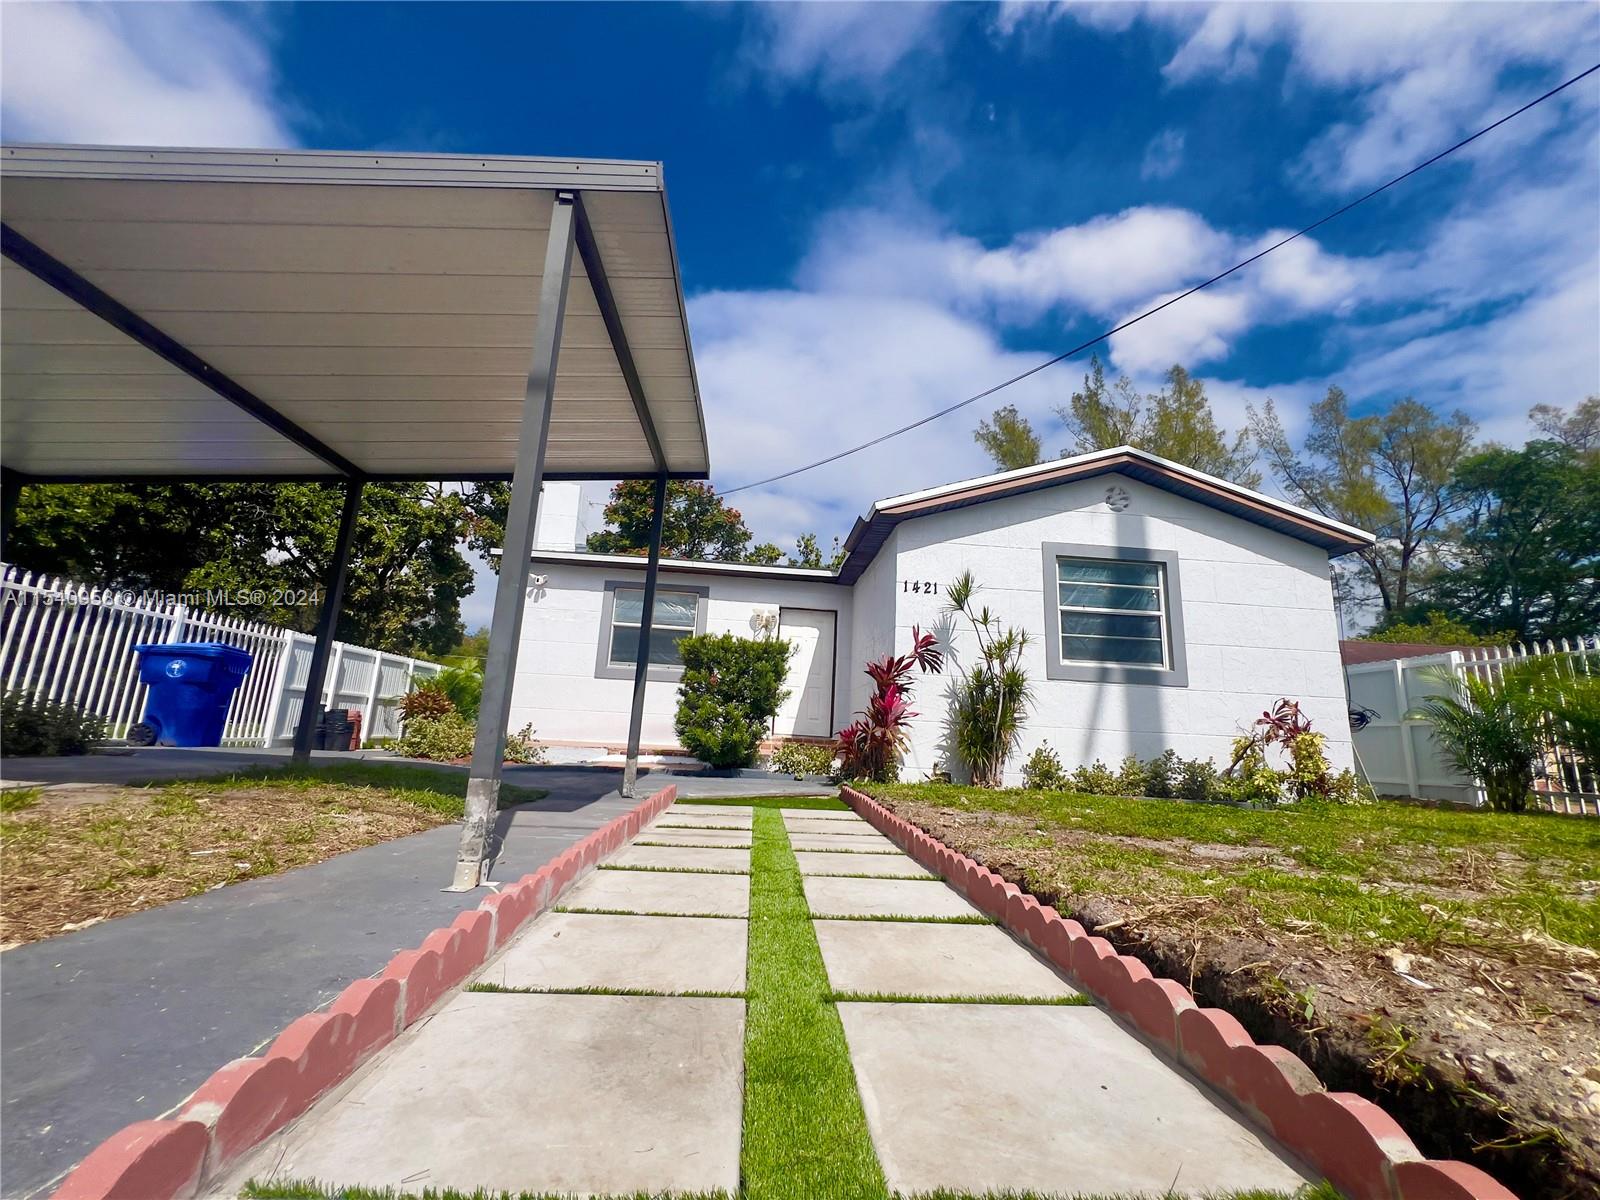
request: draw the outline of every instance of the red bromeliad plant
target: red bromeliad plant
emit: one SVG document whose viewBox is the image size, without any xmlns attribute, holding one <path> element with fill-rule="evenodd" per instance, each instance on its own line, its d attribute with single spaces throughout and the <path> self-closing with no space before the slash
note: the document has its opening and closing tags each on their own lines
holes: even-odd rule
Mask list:
<svg viewBox="0 0 1600 1200">
<path fill-rule="evenodd" d="M 913 671 L 937 674 L 942 671 L 943 657 L 936 644 L 936 638 L 914 626 L 912 651 L 902 656 L 888 655 L 867 665 L 865 670 L 877 688 L 865 711 L 857 713 L 857 719 L 838 734 L 838 749 L 841 759 L 841 775 L 848 779 L 868 779 L 881 782 L 893 781 L 898 772 L 899 758 L 909 740 L 909 724 L 918 714 L 910 710 Z"/>
</svg>

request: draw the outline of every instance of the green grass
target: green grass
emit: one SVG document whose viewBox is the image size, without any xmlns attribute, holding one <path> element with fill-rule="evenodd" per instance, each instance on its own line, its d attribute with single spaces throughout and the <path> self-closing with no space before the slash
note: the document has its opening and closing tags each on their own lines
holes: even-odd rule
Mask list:
<svg viewBox="0 0 1600 1200">
<path fill-rule="evenodd" d="M 19 788 L 8 788 L 0 792 L 0 815 L 20 812 L 36 807 L 39 802 L 42 789 L 38 787 L 23 787 Z"/>
<path fill-rule="evenodd" d="M 645 865 L 617 864 L 601 863 L 597 869 L 606 870 L 646 872 L 651 873 L 731 875 L 748 875 L 750 871 L 686 867 L 672 867 Z"/>
<path fill-rule="evenodd" d="M 574 907 L 558 905 L 551 910 L 560 913 L 570 913 L 594 915 L 641 916 L 658 917 L 673 917 L 692 916 L 697 918 L 712 919 L 744 920 L 744 917 L 731 914 L 693 913 L 682 913 L 662 911 L 653 911 L 639 912 L 632 910 L 605 908 Z"/>
<path fill-rule="evenodd" d="M 889 1194 L 867 1128 L 840 1018 L 829 998 L 828 980 L 803 893 L 802 880 L 779 813 L 770 808 L 756 811 L 747 972 L 744 1121 L 741 1157 L 742 1195 L 748 1200 L 868 1200 Z"/>
<path fill-rule="evenodd" d="M 651 826 L 654 829 L 705 830 L 718 830 L 738 832 L 749 832 L 749 827 L 740 825 L 720 825 L 703 822 L 691 822 L 676 824 L 669 821 L 663 821 Z"/>
<path fill-rule="evenodd" d="M 959 995 L 932 996 L 919 994 L 884 992 L 846 992 L 829 992 L 829 1001 L 836 1003 L 864 1002 L 870 1003 L 967 1004 L 1034 1006 L 1092 1006 L 1093 1002 L 1089 997 L 1079 994 L 1039 997 L 1027 997 L 1003 994 Z"/>
<path fill-rule="evenodd" d="M 257 788 L 265 783 L 291 792 L 316 793 L 330 786 L 382 789 L 410 803 L 448 817 L 463 817 L 467 772 L 385 763 L 355 762 L 337 764 L 249 768 L 193 780 L 157 781 L 135 785 L 164 793 L 174 799 L 197 798 L 231 790 Z M 502 784 L 498 802 L 501 809 L 547 798 L 549 790 Z"/>
<path fill-rule="evenodd" d="M 992 812 L 1023 818 L 1033 829 L 1000 837 L 999 845 L 1023 851 L 1044 851 L 1061 832 L 1077 836 L 1028 873 L 1029 886 L 1057 895 L 1123 898 L 1153 905 L 1186 898 L 1209 900 L 1209 920 L 1227 922 L 1230 908 L 1243 903 L 1269 924 L 1302 932 L 1310 925 L 1341 942 L 1378 930 L 1385 941 L 1431 947 L 1448 940 L 1470 945 L 1530 928 L 1575 945 L 1600 950 L 1600 899 L 1586 891 L 1585 882 L 1600 875 L 1600 821 L 1535 812 L 1516 814 L 1431 808 L 1389 801 L 1363 806 L 1302 805 L 1263 811 L 1149 799 L 1131 799 L 1018 789 L 993 791 L 955 785 L 874 785 L 878 796 L 964 812 Z M 1184 843 L 1259 848 L 1261 856 L 1235 861 L 1190 857 Z"/>
<path fill-rule="evenodd" d="M 468 1193 L 450 1188 L 438 1189 L 429 1187 L 419 1191 L 399 1190 L 392 1188 L 341 1187 L 309 1181 L 276 1181 L 260 1182 L 250 1179 L 239 1191 L 242 1200 L 572 1200 L 572 1193 L 491 1192 L 480 1189 Z M 608 1200 L 732 1200 L 728 1193 L 716 1191 L 692 1193 L 672 1192 L 638 1192 L 614 1196 Z"/>
<path fill-rule="evenodd" d="M 795 809 L 841 811 L 850 811 L 849 806 L 835 796 L 769 795 L 748 797 L 678 797 L 675 803 L 679 805 L 690 805 L 751 808 L 755 810 L 770 809 Z"/>
<path fill-rule="evenodd" d="M 892 922 L 905 924 L 916 923 L 943 924 L 988 925 L 995 924 L 994 920 L 979 913 L 947 916 L 919 916 L 872 914 L 836 914 L 816 913 L 813 920 L 844 921 Z"/>
<path fill-rule="evenodd" d="M 725 843 L 707 843 L 669 842 L 652 841 L 641 837 L 632 844 L 636 846 L 659 848 L 679 848 L 718 849 L 748 849 L 748 846 Z"/>
</svg>

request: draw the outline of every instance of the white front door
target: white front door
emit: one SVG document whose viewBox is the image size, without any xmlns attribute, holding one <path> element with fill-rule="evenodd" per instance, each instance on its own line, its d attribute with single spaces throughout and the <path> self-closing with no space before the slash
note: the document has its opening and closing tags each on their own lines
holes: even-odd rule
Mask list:
<svg viewBox="0 0 1600 1200">
<path fill-rule="evenodd" d="M 779 736 L 806 736 L 827 737 L 832 734 L 832 713 L 836 614 L 832 611 L 783 608 L 780 612 L 778 636 L 794 646 L 785 683 L 791 694 L 783 703 L 774 721 L 774 733 Z"/>
</svg>

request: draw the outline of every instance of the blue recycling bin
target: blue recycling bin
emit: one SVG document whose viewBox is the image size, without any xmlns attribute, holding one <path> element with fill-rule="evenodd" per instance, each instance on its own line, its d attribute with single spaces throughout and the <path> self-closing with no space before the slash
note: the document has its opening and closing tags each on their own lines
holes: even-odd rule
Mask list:
<svg viewBox="0 0 1600 1200">
<path fill-rule="evenodd" d="M 128 740 L 138 745 L 156 744 L 181 747 L 219 746 L 232 695 L 251 668 L 252 656 L 239 648 L 220 643 L 138 644 L 140 679 L 149 688 L 143 720 L 129 729 Z"/>
</svg>

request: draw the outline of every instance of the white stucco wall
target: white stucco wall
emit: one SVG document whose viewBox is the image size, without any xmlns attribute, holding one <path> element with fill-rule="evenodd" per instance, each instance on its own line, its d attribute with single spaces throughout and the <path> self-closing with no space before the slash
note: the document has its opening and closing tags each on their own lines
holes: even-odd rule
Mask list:
<svg viewBox="0 0 1600 1200">
<path fill-rule="evenodd" d="M 529 588 L 511 705 L 510 729 L 517 730 L 530 723 L 541 740 L 589 745 L 622 745 L 626 743 L 633 679 L 596 677 L 607 580 L 642 588 L 644 571 L 611 565 L 576 565 L 535 560 L 532 573 L 547 577 L 544 588 Z M 752 579 L 662 570 L 659 587 L 709 588 L 705 632 L 754 636 L 750 618 L 759 609 L 794 607 L 836 611 L 834 728 L 843 724 L 850 708 L 846 682 L 852 660 L 852 589 L 810 580 Z M 677 681 L 651 679 L 647 684 L 641 744 L 649 746 L 673 746 L 678 742 L 672 725 L 677 705 Z"/>
<path fill-rule="evenodd" d="M 906 522 L 896 528 L 895 578 L 938 580 L 940 595 L 906 593 L 891 579 L 896 649 L 907 648 L 912 625 L 941 628 L 953 654 L 947 675 L 972 651 L 972 634 L 945 616 L 943 586 L 969 568 L 983 589 L 978 598 L 1008 624 L 1020 626 L 1034 636 L 1025 661 L 1036 699 L 1007 780 L 1020 783 L 1020 765 L 1036 745 L 1047 740 L 1068 767 L 1099 759 L 1114 765 L 1130 752 L 1144 759 L 1169 748 L 1186 757 L 1208 756 L 1227 763 L 1232 738 L 1281 696 L 1297 699 L 1327 741 L 1334 767 L 1351 766 L 1350 737 L 1327 555 L 1314 546 L 1120 475 L 1086 480 Z M 1046 624 L 1042 545 L 1047 541 L 1150 548 L 1176 552 L 1188 672 L 1186 688 L 1046 679 L 1044 639 L 1055 634 Z M 944 746 L 945 680 L 920 679 L 914 706 L 920 713 L 902 777 L 915 780 L 950 758 Z M 1132 497 L 1128 510 L 1115 514 L 1105 504 L 1106 489 L 1116 482 Z M 858 596 L 858 627 L 867 613 Z"/>
</svg>

